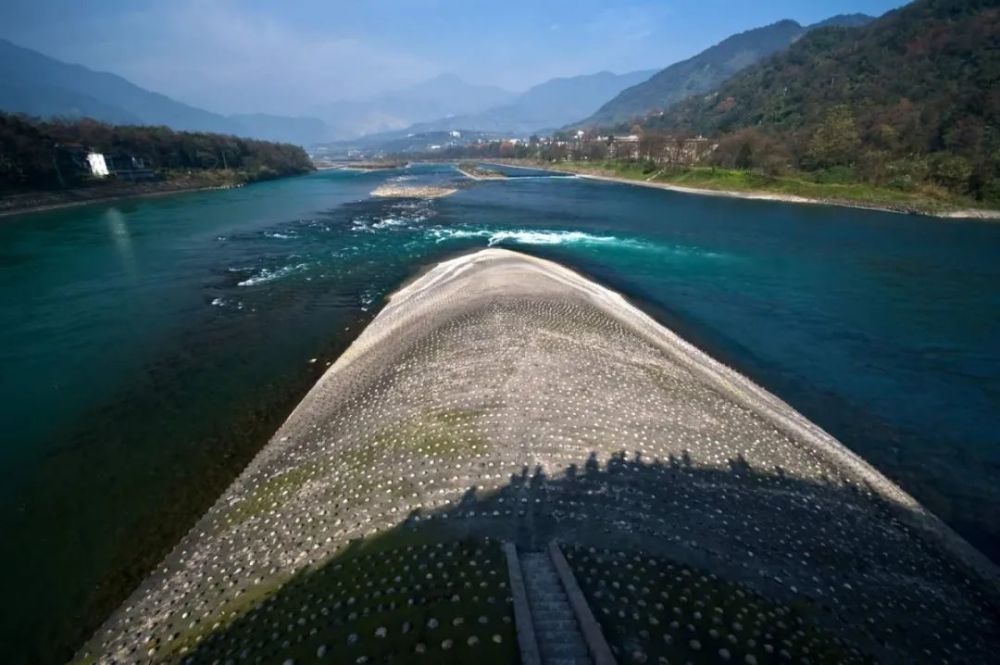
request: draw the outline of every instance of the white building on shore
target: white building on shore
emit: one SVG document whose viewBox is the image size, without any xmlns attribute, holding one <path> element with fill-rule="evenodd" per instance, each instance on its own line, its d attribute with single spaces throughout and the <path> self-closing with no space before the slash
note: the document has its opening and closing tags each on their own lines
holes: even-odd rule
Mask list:
<svg viewBox="0 0 1000 665">
<path fill-rule="evenodd" d="M 90 152 L 87 155 L 86 159 L 92 176 L 100 178 L 107 177 L 110 173 L 104 156 L 102 153 Z"/>
</svg>

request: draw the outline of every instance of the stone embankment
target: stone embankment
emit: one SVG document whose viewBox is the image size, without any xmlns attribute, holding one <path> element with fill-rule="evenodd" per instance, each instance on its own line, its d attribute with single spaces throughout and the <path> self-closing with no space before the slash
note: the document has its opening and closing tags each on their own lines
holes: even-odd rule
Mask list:
<svg viewBox="0 0 1000 665">
<path fill-rule="evenodd" d="M 543 612 L 536 634 L 544 639 L 546 626 L 575 659 L 594 658 L 595 622 L 618 663 L 697 662 L 991 662 L 1000 648 L 996 569 L 887 479 L 780 400 L 667 331 L 620 296 L 556 264 L 495 248 L 443 262 L 393 295 L 381 313 L 321 379 L 249 467 L 135 593 L 79 653 L 81 663 L 241 663 L 516 663 L 519 653 L 507 551 L 542 552 L 555 540 L 566 557 L 551 551 L 589 650 L 583 655 L 555 583 L 541 588 L 526 602 Z M 514 575 L 517 589 L 535 578 Z M 558 657 L 558 649 L 541 649 L 546 659 Z"/>
</svg>

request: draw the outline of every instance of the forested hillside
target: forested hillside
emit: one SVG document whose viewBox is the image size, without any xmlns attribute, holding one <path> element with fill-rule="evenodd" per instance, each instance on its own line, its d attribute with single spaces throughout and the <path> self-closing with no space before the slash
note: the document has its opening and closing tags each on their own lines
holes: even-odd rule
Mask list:
<svg viewBox="0 0 1000 665">
<path fill-rule="evenodd" d="M 58 189 L 86 185 L 92 182 L 82 161 L 88 151 L 100 152 L 119 165 L 127 163 L 129 170 L 140 164 L 145 174 L 166 180 L 175 172 L 223 170 L 232 173 L 234 181 L 245 182 L 305 172 L 314 168 L 304 149 L 297 146 L 253 140 L 218 134 L 178 132 L 165 127 L 133 126 L 113 126 L 87 119 L 76 121 L 38 121 L 21 116 L 0 113 L 0 192 Z"/>
<path fill-rule="evenodd" d="M 647 80 L 624 90 L 601 107 L 593 116 L 576 124 L 580 126 L 594 126 L 623 122 L 642 117 L 657 109 L 666 109 L 672 104 L 694 94 L 710 91 L 734 74 L 775 53 L 783 50 L 810 30 L 827 25 L 858 26 L 871 21 L 871 17 L 859 14 L 832 17 L 814 26 L 804 27 L 793 20 L 785 20 L 732 36 L 693 57 L 665 68 Z"/>
<path fill-rule="evenodd" d="M 918 0 L 861 29 L 826 28 L 810 32 L 785 51 L 733 77 L 710 95 L 691 98 L 644 122 L 645 132 L 698 133 L 722 138 L 716 159 L 725 165 L 773 171 L 788 167 L 814 172 L 827 179 L 856 179 L 906 189 L 935 186 L 992 203 L 1000 203 L 1000 7 L 996 0 Z"/>
</svg>

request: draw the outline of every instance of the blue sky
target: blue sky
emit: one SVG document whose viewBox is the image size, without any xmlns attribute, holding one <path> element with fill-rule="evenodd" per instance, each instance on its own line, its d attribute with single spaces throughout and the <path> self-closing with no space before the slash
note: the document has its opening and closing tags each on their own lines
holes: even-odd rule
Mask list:
<svg viewBox="0 0 1000 665">
<path fill-rule="evenodd" d="M 361 98 L 445 73 L 454 73 L 471 82 L 492 84 L 517 91 L 553 77 L 609 70 L 618 72 L 660 68 L 690 56 L 732 34 L 788 17 L 806 25 L 835 14 L 859 12 L 877 15 L 904 3 L 899 0 L 666 0 L 655 2 L 623 0 L 252 0 L 103 0 L 4 0 L 0 5 L 0 36 L 58 58 L 121 74 L 134 82 L 192 104 L 220 112 L 246 111 L 305 114 L 318 105 L 340 99 Z"/>
</svg>

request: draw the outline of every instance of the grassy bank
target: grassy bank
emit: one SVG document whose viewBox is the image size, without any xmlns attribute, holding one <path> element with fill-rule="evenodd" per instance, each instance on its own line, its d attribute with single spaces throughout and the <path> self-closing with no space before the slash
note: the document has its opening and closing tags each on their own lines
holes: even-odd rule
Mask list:
<svg viewBox="0 0 1000 665">
<path fill-rule="evenodd" d="M 581 174 L 625 180 L 655 186 L 683 188 L 710 193 L 767 197 L 798 202 L 809 202 L 890 210 L 899 212 L 945 216 L 962 216 L 1000 219 L 1000 211 L 983 207 L 980 202 L 952 195 L 942 189 L 929 186 L 908 191 L 858 182 L 840 183 L 819 182 L 803 174 L 792 174 L 781 176 L 770 176 L 760 173 L 710 167 L 673 167 L 652 170 L 642 163 L 609 161 L 597 162 L 568 161 L 556 163 L 521 162 L 525 165 L 563 170 Z"/>
</svg>

